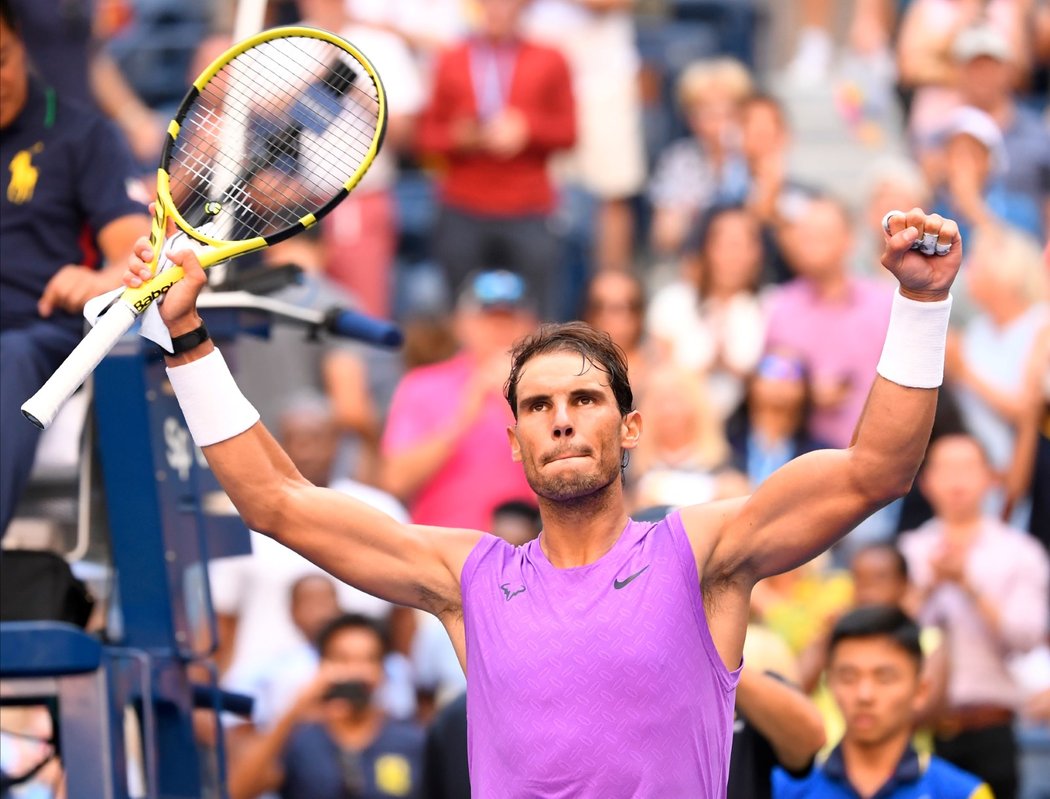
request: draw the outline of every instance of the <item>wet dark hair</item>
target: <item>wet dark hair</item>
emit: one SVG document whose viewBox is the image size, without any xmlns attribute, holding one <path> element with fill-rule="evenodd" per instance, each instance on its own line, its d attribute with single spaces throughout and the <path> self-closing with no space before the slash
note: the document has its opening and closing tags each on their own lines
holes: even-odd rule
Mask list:
<svg viewBox="0 0 1050 799">
<path fill-rule="evenodd" d="M 576 352 L 582 359 L 607 374 L 621 416 L 625 416 L 633 410 L 633 392 L 629 382 L 626 356 L 621 348 L 614 343 L 608 333 L 598 330 L 583 322 L 544 324 L 535 332 L 519 340 L 511 350 L 512 362 L 510 374 L 504 388 L 504 395 L 516 420 L 518 416 L 517 401 L 517 387 L 523 369 L 529 360 L 540 355 L 558 352 Z"/>
<path fill-rule="evenodd" d="M 906 614 L 897 607 L 876 605 L 859 608 L 842 616 L 833 628 L 828 647 L 829 660 L 838 645 L 843 641 L 870 638 L 886 638 L 905 652 L 914 660 L 917 666 L 921 666 L 923 656 L 920 641 L 920 631 L 918 625 Z"/>
<path fill-rule="evenodd" d="M 373 633 L 380 645 L 382 654 L 384 658 L 390 651 L 390 642 L 388 632 L 385 626 L 379 622 L 363 614 L 347 613 L 336 617 L 327 623 L 318 635 L 316 643 L 318 653 L 324 658 L 333 640 L 339 633 L 349 630 L 363 630 Z"/>
</svg>

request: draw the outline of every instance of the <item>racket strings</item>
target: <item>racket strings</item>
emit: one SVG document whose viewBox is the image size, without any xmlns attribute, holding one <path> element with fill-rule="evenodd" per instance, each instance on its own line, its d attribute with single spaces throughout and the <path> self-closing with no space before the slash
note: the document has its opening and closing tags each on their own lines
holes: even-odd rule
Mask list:
<svg viewBox="0 0 1050 799">
<path fill-rule="evenodd" d="M 168 163 L 171 195 L 177 209 L 192 226 L 215 220 L 218 238 L 237 240 L 270 235 L 297 225 L 303 216 L 316 212 L 334 198 L 371 157 L 376 138 L 380 111 L 379 89 L 365 68 L 346 51 L 331 42 L 306 36 L 269 40 L 242 53 L 225 65 L 203 88 L 183 118 Z"/>
</svg>

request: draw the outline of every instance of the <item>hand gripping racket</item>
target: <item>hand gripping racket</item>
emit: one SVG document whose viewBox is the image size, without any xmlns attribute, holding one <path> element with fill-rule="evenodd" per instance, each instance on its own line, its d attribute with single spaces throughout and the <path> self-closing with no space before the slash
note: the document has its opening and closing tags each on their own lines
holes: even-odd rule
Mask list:
<svg viewBox="0 0 1050 799">
<path fill-rule="evenodd" d="M 386 101 L 380 78 L 366 57 L 344 39 L 323 30 L 301 27 L 270 28 L 232 47 L 213 62 L 194 82 L 170 124 L 157 175 L 157 196 L 149 240 L 155 255 L 151 267 L 154 277 L 139 287 L 126 289 L 39 391 L 22 405 L 22 414 L 41 429 L 49 426 L 59 409 L 144 311 L 184 275 L 180 266 L 157 270 L 169 220 L 200 245 L 198 257 L 204 267 L 275 244 L 312 226 L 348 195 L 374 160 L 382 141 L 386 122 Z M 379 330 L 374 319 L 364 334 L 381 339 L 390 329 Z"/>
</svg>

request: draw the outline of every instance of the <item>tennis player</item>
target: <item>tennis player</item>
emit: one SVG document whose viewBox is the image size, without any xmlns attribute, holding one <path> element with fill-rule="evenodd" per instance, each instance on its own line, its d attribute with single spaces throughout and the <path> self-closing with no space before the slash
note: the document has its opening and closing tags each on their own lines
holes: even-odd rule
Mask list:
<svg viewBox="0 0 1050 799">
<path fill-rule="evenodd" d="M 606 336 L 581 323 L 545 326 L 515 346 L 506 393 L 517 422 L 508 429 L 509 456 L 520 462 L 542 508 L 543 529 L 539 538 L 520 548 L 480 531 L 404 525 L 345 495 L 313 486 L 299 474 L 240 392 L 220 354 L 206 336 L 194 302 L 206 279 L 191 252 L 175 254 L 187 277 L 171 289 L 160 311 L 176 343 L 167 371 L 195 440 L 247 524 L 296 550 L 346 582 L 385 599 L 436 613 L 446 627 L 468 676 L 470 777 L 477 797 L 724 797 L 735 699 L 751 589 L 758 580 L 798 566 L 827 548 L 868 515 L 908 490 L 926 449 L 942 374 L 951 285 L 959 268 L 962 249 L 956 222 L 916 209 L 888 214 L 883 264 L 899 281 L 883 354 L 852 448 L 804 454 L 774 473 L 752 496 L 685 508 L 654 524 L 629 520 L 621 480 L 622 465 L 643 434 L 622 354 Z M 149 246 L 143 239 L 124 281 L 132 287 L 148 275 Z"/>
</svg>

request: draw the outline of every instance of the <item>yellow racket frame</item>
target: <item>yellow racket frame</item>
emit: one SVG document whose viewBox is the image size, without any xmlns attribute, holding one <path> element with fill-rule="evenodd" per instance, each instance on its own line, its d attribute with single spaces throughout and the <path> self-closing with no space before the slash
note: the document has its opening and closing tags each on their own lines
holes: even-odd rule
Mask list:
<svg viewBox="0 0 1050 799">
<path fill-rule="evenodd" d="M 248 38 L 227 50 L 212 62 L 193 83 L 167 130 L 167 138 L 157 175 L 157 198 L 151 223 L 150 243 L 154 256 L 150 266 L 155 274 L 161 248 L 166 237 L 168 220 L 172 220 L 178 228 L 197 241 L 210 246 L 196 255 L 202 266 L 206 268 L 222 261 L 264 248 L 312 226 L 346 196 L 357 184 L 371 165 L 381 146 L 387 122 L 387 108 L 385 92 L 379 76 L 372 64 L 356 47 L 343 38 L 325 30 L 303 26 L 284 26 L 270 29 Z M 212 238 L 195 230 L 176 209 L 170 193 L 170 178 L 167 168 L 170 154 L 181 128 L 180 123 L 195 99 L 222 68 L 249 49 L 272 39 L 303 37 L 326 41 L 344 50 L 362 66 L 375 83 L 379 108 L 375 135 L 362 162 L 333 199 L 317 212 L 302 216 L 295 225 L 271 235 L 233 242 Z M 182 268 L 177 266 L 168 269 L 137 287 L 126 289 L 119 298 L 140 314 L 184 276 Z"/>
</svg>

